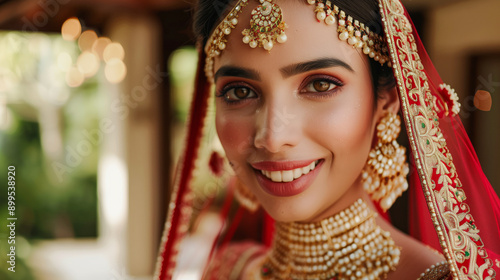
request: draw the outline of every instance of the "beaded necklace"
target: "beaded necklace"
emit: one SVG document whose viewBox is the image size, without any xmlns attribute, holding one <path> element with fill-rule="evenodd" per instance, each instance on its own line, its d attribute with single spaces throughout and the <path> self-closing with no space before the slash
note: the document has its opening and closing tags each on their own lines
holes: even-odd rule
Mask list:
<svg viewBox="0 0 500 280">
<path fill-rule="evenodd" d="M 364 203 L 362 199 L 358 199 L 354 204 L 334 216 L 315 223 L 276 223 L 276 233 L 272 248 L 262 264 L 260 275 L 255 275 L 254 279 L 270 279 L 293 280 L 299 279 L 346 280 L 376 280 L 384 278 L 390 270 L 394 270 L 399 261 L 400 251 L 391 238 L 389 232 L 383 231 L 375 222 L 376 214 Z"/>
</svg>

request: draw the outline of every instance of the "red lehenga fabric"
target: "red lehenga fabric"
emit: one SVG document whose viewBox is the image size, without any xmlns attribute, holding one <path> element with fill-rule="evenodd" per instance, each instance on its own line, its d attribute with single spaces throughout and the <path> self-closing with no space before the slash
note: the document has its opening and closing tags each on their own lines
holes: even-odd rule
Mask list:
<svg viewBox="0 0 500 280">
<path fill-rule="evenodd" d="M 409 178 L 409 222 L 410 234 L 424 243 L 442 252 L 450 266 L 453 279 L 495 279 L 496 273 L 500 272 L 500 201 L 484 174 L 471 143 L 455 110 L 457 105 L 452 90 L 441 86 L 443 82 L 435 69 L 420 40 L 406 11 L 399 0 L 379 0 L 380 10 L 384 25 L 384 30 L 390 51 L 401 104 L 401 112 L 410 144 L 410 158 L 411 172 Z M 189 132 L 183 159 L 178 171 L 158 259 L 156 279 L 162 280 L 171 279 L 174 271 L 180 243 L 187 232 L 193 204 L 193 192 L 191 188 L 197 159 L 200 154 L 200 142 L 206 118 L 209 94 L 209 84 L 203 72 L 205 58 L 201 52 L 198 68 L 196 88 L 189 121 Z M 266 242 L 270 241 L 272 234 L 272 226 L 266 226 L 262 233 Z M 231 265 L 231 261 L 227 260 L 224 264 Z M 267 219 L 266 225 L 273 224 Z M 236 263 L 238 258 L 231 258 Z M 237 225 L 231 224 L 228 229 Z M 218 256 L 216 250 L 213 256 Z"/>
</svg>

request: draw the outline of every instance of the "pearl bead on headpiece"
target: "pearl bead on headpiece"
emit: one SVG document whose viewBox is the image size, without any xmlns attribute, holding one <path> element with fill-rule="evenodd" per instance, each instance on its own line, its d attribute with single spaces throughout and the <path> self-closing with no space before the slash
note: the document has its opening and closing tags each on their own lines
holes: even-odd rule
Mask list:
<svg viewBox="0 0 500 280">
<path fill-rule="evenodd" d="M 336 5 L 332 5 L 331 1 L 321 0 L 306 0 L 309 5 L 316 5 L 315 11 L 318 22 L 324 21 L 327 25 L 332 25 L 338 23 L 337 31 L 339 35 L 339 39 L 346 42 L 354 48 L 359 49 L 365 54 L 384 65 L 391 66 L 388 49 L 383 37 L 371 31 L 370 28 L 349 16 Z M 283 19 L 282 9 L 271 0 L 259 0 L 260 4 L 252 11 L 250 23 L 250 28 L 244 29 L 242 33 L 243 37 L 243 42 L 253 48 L 261 47 L 268 51 L 272 50 L 276 43 L 284 43 L 288 40 L 285 31 L 287 26 Z M 215 29 L 209 38 L 205 47 L 206 58 L 205 69 L 206 74 L 209 81 L 213 82 L 214 71 L 213 66 L 215 57 L 219 56 L 226 47 L 227 40 L 226 38 L 238 24 L 238 17 L 244 7 L 248 5 L 249 0 L 240 0 Z"/>
<path fill-rule="evenodd" d="M 316 18 L 319 22 L 323 21 L 328 25 L 332 25 L 338 22 L 338 26 L 337 30 L 339 35 L 339 39 L 346 42 L 355 48 L 363 51 L 363 53 L 383 65 L 387 63 L 388 68 L 392 66 L 390 60 L 388 49 L 383 37 L 371 31 L 369 27 L 347 15 L 343 10 L 340 10 L 338 6 L 332 5 L 331 1 L 319 0 L 307 0 L 308 4 L 312 5 L 316 5 Z"/>
</svg>

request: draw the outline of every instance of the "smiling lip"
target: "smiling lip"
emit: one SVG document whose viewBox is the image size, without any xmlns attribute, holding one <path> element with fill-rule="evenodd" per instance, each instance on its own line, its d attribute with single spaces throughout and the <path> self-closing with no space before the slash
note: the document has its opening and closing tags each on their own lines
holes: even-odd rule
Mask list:
<svg viewBox="0 0 500 280">
<path fill-rule="evenodd" d="M 286 162 L 260 162 L 251 164 L 254 169 L 257 179 L 262 188 L 268 193 L 275 196 L 284 197 L 293 196 L 302 193 L 310 186 L 317 175 L 324 161 L 323 159 L 319 160 L 292 161 Z M 268 173 L 274 171 L 288 171 L 301 168 L 305 168 L 314 162 L 316 163 L 314 169 L 289 182 L 276 182 L 272 180 L 262 173 Z"/>
<path fill-rule="evenodd" d="M 265 161 L 254 163 L 251 164 L 254 169 L 269 171 L 275 171 L 292 170 L 297 168 L 301 168 L 305 167 L 309 165 L 313 162 L 318 160 L 302 160 L 300 161 L 269 161 Z"/>
</svg>

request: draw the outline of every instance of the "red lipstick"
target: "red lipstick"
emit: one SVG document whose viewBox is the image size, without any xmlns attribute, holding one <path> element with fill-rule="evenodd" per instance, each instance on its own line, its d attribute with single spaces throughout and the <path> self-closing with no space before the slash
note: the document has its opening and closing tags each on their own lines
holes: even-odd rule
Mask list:
<svg viewBox="0 0 500 280">
<path fill-rule="evenodd" d="M 256 169 L 261 170 L 272 171 L 276 171 L 291 170 L 308 166 L 308 165 L 317 160 L 303 160 L 299 161 L 265 161 L 253 163 L 250 165 Z"/>
<path fill-rule="evenodd" d="M 261 187 L 269 194 L 280 197 L 287 197 L 297 195 L 305 191 L 312 183 L 318 174 L 321 167 L 322 167 L 324 160 L 319 160 L 315 168 L 308 173 L 302 175 L 298 178 L 290 182 L 275 182 L 270 179 L 261 173 L 261 170 L 270 171 L 280 171 L 291 170 L 308 166 L 316 160 L 307 160 L 303 161 L 275 162 L 266 161 L 266 162 L 252 163 L 257 179 Z"/>
</svg>

